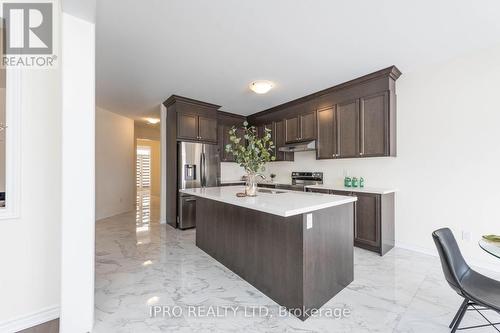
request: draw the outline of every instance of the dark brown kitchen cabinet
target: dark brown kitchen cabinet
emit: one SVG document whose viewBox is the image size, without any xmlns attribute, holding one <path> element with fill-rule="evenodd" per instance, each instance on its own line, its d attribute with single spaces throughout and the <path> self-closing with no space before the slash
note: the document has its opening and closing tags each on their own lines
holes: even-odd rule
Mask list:
<svg viewBox="0 0 500 333">
<path fill-rule="evenodd" d="M 273 141 L 275 148 L 273 153 L 275 157 L 275 161 L 294 161 L 294 153 L 287 153 L 279 151 L 279 147 L 283 146 L 285 142 L 284 125 L 284 121 L 280 121 L 278 122 L 274 122 L 270 124 L 263 125 L 257 126 L 258 134 L 259 136 L 263 136 L 265 128 L 271 129 L 271 140 Z"/>
<path fill-rule="evenodd" d="M 281 147 L 285 145 L 286 138 L 284 137 L 286 136 L 285 131 L 285 122 L 286 121 L 282 120 L 274 123 L 274 129 L 275 133 L 274 137 L 274 141 L 276 148 L 276 161 L 294 161 L 294 153 L 292 152 L 283 152 L 279 151 L 279 147 Z"/>
<path fill-rule="evenodd" d="M 380 245 L 380 195 L 364 193 L 355 193 L 358 200 L 356 204 L 354 237 L 355 243 L 359 246 L 363 247 L 363 245 L 367 247 L 377 249 Z"/>
<path fill-rule="evenodd" d="M 204 142 L 211 144 L 218 143 L 218 110 L 221 106 L 176 95 L 171 95 L 163 104 L 166 109 L 166 117 L 161 121 L 165 121 L 166 129 L 166 142 L 165 149 L 161 152 L 166 154 L 166 203 L 166 222 L 173 227 L 177 227 L 178 205 L 178 190 L 177 186 L 178 172 L 178 164 L 177 145 L 179 141 Z"/>
<path fill-rule="evenodd" d="M 316 112 L 311 112 L 309 113 L 303 114 L 299 116 L 300 132 L 300 140 L 314 140 L 316 137 Z"/>
<path fill-rule="evenodd" d="M 308 112 L 300 115 L 285 119 L 286 137 L 286 143 L 290 143 L 310 140 L 314 140 L 316 136 L 316 112 Z"/>
<path fill-rule="evenodd" d="M 273 124 L 271 123 L 269 124 L 261 125 L 257 127 L 257 134 L 259 137 L 263 137 L 265 134 L 265 129 L 267 129 L 271 130 L 271 140 L 274 141 L 274 137 Z"/>
<path fill-rule="evenodd" d="M 217 119 L 192 113 L 179 111 L 177 114 L 177 135 L 178 139 L 185 140 L 199 141 L 213 143 L 217 143 Z"/>
<path fill-rule="evenodd" d="M 336 157 L 345 158 L 360 157 L 360 146 L 359 121 L 360 117 L 359 106 L 359 99 L 346 102 L 337 105 L 337 141 L 338 149 Z"/>
<path fill-rule="evenodd" d="M 208 118 L 200 116 L 198 117 L 199 127 L 199 139 L 203 141 L 217 142 L 217 119 Z"/>
<path fill-rule="evenodd" d="M 220 147 L 220 158 L 222 162 L 235 162 L 235 159 L 232 153 L 228 153 L 225 149 L 227 145 L 231 143 L 229 138 L 230 138 L 229 132 L 233 126 L 236 128 L 236 135 L 244 141 L 244 134 L 243 123 L 246 119 L 245 117 L 226 112 L 218 111 L 218 139 Z"/>
<path fill-rule="evenodd" d="M 360 131 L 361 135 L 360 141 L 361 145 L 360 150 L 360 155 L 365 157 L 378 156 L 385 156 L 389 155 L 389 137 L 390 133 L 389 128 L 389 115 L 388 92 L 383 92 L 381 93 L 361 98 L 360 101 L 360 121 L 361 127 Z"/>
<path fill-rule="evenodd" d="M 352 100 L 329 107 L 318 110 L 317 127 L 318 134 L 317 147 L 317 159 L 366 157 L 387 156 L 391 156 L 390 147 L 391 135 L 396 135 L 390 129 L 389 93 L 386 91 L 383 92 Z M 395 141 L 395 137 L 391 140 Z"/>
<path fill-rule="evenodd" d="M 394 247 L 395 231 L 394 227 L 395 221 L 395 197 L 394 193 L 382 194 L 375 193 L 355 192 L 354 188 L 353 191 L 341 190 L 328 190 L 329 194 L 349 196 L 356 196 L 357 200 L 354 206 L 354 245 L 383 255 Z M 309 192 L 325 193 L 326 189 L 308 189 Z"/>
<path fill-rule="evenodd" d="M 317 133 L 317 159 L 329 159 L 337 157 L 338 151 L 337 147 L 336 114 L 336 107 L 334 106 L 328 108 L 317 111 L 318 124 Z"/>
<path fill-rule="evenodd" d="M 226 152 L 226 145 L 231 144 L 230 139 L 229 131 L 231 130 L 232 126 L 222 124 L 220 125 L 219 126 L 219 132 L 220 150 L 221 152 L 220 157 L 222 162 L 235 162 L 235 159 L 232 153 L 230 153 Z M 244 140 L 244 131 L 242 128 L 238 127 L 237 126 L 236 135 Z"/>
<path fill-rule="evenodd" d="M 198 115 L 192 114 L 183 113 L 177 115 L 178 124 L 177 129 L 178 138 L 182 139 L 197 140 L 199 135 L 198 134 Z"/>
<path fill-rule="evenodd" d="M 288 143 L 299 141 L 299 121 L 298 117 L 292 117 L 294 118 L 285 119 L 285 142 Z"/>
</svg>

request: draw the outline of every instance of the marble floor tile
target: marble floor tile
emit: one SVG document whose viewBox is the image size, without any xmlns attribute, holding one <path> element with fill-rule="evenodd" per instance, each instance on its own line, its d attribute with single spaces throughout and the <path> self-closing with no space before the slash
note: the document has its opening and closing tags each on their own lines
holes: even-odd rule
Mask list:
<svg viewBox="0 0 500 333">
<path fill-rule="evenodd" d="M 144 192 L 138 196 L 136 211 L 98 221 L 96 227 L 95 332 L 129 332 L 133 333 L 150 332 L 402 332 L 449 332 L 448 325 L 462 300 L 446 284 L 437 258 L 406 250 L 396 248 L 383 257 L 361 249 L 355 248 L 355 281 L 324 305 L 322 309 L 334 311 L 348 310 L 350 315 L 339 318 L 325 315 L 310 318 L 304 322 L 291 315 L 285 315 L 276 303 L 196 247 L 194 230 L 181 231 L 159 224 L 159 199 Z M 464 319 L 464 324 L 471 325 L 484 323 L 477 313 L 469 312 Z M 232 309 L 227 313 L 208 313 L 208 309 Z M 180 312 L 151 315 L 152 309 Z M 490 314 L 491 319 L 500 321 L 500 314 Z M 483 328 L 473 332 L 492 332 L 492 328 Z"/>
</svg>

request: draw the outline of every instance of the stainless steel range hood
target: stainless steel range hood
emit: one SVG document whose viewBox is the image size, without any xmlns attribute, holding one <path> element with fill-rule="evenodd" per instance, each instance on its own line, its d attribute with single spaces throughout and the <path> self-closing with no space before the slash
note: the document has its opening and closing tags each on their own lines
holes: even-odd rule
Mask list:
<svg viewBox="0 0 500 333">
<path fill-rule="evenodd" d="M 316 150 L 316 144 L 314 140 L 313 141 L 309 141 L 291 144 L 288 144 L 284 146 L 278 148 L 279 151 L 286 152 L 294 152 L 311 151 Z"/>
</svg>

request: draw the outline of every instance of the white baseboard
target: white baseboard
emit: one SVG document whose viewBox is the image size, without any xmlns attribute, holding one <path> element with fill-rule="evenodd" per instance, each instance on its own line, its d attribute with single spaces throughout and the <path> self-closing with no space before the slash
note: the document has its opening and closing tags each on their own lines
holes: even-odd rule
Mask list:
<svg viewBox="0 0 500 333">
<path fill-rule="evenodd" d="M 397 242 L 396 240 L 395 247 L 413 251 L 420 253 L 425 254 L 436 257 L 438 256 L 437 250 L 430 250 L 426 248 L 412 244 L 401 242 Z"/>
<path fill-rule="evenodd" d="M 60 314 L 60 309 L 59 305 L 53 305 L 55 306 L 48 307 L 32 313 L 17 317 L 7 321 L 0 323 L 0 332 L 5 333 L 13 333 L 29 328 L 33 327 L 52 320 L 59 318 Z"/>
<path fill-rule="evenodd" d="M 435 257 L 439 257 L 438 256 L 437 250 L 430 250 L 426 248 L 411 244 L 399 242 L 396 242 L 395 247 L 396 247 L 416 252 L 428 255 Z M 482 269 L 497 273 L 500 273 L 500 265 L 492 265 L 482 262 L 477 262 L 475 259 L 467 263 L 474 268 Z"/>
</svg>

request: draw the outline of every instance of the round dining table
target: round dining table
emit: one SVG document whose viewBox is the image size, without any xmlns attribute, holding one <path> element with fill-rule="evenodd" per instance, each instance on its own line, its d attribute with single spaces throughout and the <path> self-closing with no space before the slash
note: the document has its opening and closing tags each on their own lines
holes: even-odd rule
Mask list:
<svg viewBox="0 0 500 333">
<path fill-rule="evenodd" d="M 485 239 L 481 239 L 480 241 L 479 239 L 479 245 L 483 250 L 492 255 L 498 258 L 500 258 L 500 243 L 496 243 L 494 244 L 484 240 Z"/>
</svg>

